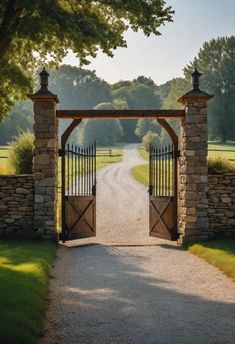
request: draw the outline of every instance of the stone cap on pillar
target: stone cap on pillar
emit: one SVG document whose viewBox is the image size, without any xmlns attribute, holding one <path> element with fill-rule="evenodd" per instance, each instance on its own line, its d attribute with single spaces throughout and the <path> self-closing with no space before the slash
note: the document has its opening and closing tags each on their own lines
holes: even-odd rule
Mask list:
<svg viewBox="0 0 235 344">
<path fill-rule="evenodd" d="M 45 66 L 42 71 L 39 73 L 40 77 L 40 82 L 41 88 L 35 93 L 31 95 L 29 95 L 29 98 L 33 101 L 52 101 L 58 103 L 59 103 L 59 99 L 58 99 L 57 95 L 53 94 L 52 92 L 48 90 L 48 81 L 49 73 L 45 70 Z"/>
<path fill-rule="evenodd" d="M 192 83 L 193 87 L 190 91 L 186 93 L 177 100 L 178 102 L 183 104 L 184 105 L 189 102 L 199 101 L 204 102 L 206 102 L 215 96 L 209 94 L 205 92 L 200 90 L 199 85 L 199 79 L 202 74 L 195 68 L 194 72 L 191 74 L 192 78 Z"/>
</svg>

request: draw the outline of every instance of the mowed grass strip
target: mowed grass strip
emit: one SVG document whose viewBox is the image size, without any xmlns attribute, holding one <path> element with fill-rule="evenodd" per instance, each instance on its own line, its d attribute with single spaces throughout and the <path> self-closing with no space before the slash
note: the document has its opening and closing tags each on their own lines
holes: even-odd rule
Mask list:
<svg viewBox="0 0 235 344">
<path fill-rule="evenodd" d="M 123 155 L 123 150 L 121 149 L 112 149 L 112 156 L 97 156 L 96 160 L 96 164 L 97 170 L 98 170 L 108 164 L 113 163 L 117 163 L 121 161 L 122 161 Z"/>
<path fill-rule="evenodd" d="M 132 175 L 136 181 L 137 180 L 140 183 L 146 186 L 150 185 L 149 184 L 149 165 L 147 164 L 141 164 L 143 165 L 138 165 L 134 166 L 131 170 Z"/>
<path fill-rule="evenodd" d="M 225 144 L 218 143 L 214 142 L 216 143 L 209 143 L 208 146 L 209 151 L 208 152 L 208 157 L 213 159 L 220 158 L 229 160 L 231 163 L 235 165 L 235 143 L 231 142 L 229 142 Z"/>
<path fill-rule="evenodd" d="M 235 281 L 235 239 L 222 239 L 218 240 L 214 240 L 197 243 L 192 244 L 186 247 L 188 251 L 205 260 L 209 263 L 217 267 L 224 273 Z"/>
<path fill-rule="evenodd" d="M 9 344 L 32 344 L 37 343 L 38 339 L 43 333 L 43 319 L 47 306 L 47 302 L 48 282 L 51 269 L 56 253 L 56 245 L 52 243 L 48 242 L 12 241 L 0 241 L 0 343 Z"/>
<path fill-rule="evenodd" d="M 149 160 L 149 152 L 147 152 L 142 144 L 140 144 L 139 148 L 139 152 L 142 158 L 146 160 Z"/>
</svg>

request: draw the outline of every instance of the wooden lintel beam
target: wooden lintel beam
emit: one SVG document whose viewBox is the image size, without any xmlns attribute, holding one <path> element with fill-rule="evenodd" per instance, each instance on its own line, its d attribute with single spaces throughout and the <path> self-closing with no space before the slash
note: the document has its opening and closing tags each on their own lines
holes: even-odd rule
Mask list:
<svg viewBox="0 0 235 344">
<path fill-rule="evenodd" d="M 82 119 L 80 118 L 89 119 L 112 119 L 116 118 L 123 119 L 136 119 L 140 118 L 151 119 L 157 118 L 174 119 L 183 119 L 185 116 L 185 109 L 179 110 L 157 110 L 152 110 L 56 110 L 56 117 L 59 119 Z"/>
</svg>

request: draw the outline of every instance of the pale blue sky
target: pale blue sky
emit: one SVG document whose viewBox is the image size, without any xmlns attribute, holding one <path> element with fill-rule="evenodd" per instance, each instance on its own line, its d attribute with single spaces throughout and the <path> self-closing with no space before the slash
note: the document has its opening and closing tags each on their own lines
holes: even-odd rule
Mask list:
<svg viewBox="0 0 235 344">
<path fill-rule="evenodd" d="M 226 36 L 235 35 L 235 0 L 166 0 L 167 4 L 172 5 L 175 12 L 173 23 L 167 23 L 165 27 L 159 28 L 163 36 L 152 36 L 148 38 L 144 36 L 141 32 L 135 33 L 128 31 L 125 36 L 127 40 L 128 48 L 117 49 L 114 53 L 114 57 L 110 58 L 101 53 L 94 59 L 90 59 L 91 63 L 87 68 L 96 70 L 98 76 L 111 83 L 121 80 L 130 80 L 140 75 L 144 75 L 153 79 L 157 84 L 161 84 L 174 77 L 182 76 L 182 69 L 188 62 L 194 58 L 203 42 L 219 36 Z M 78 66 L 78 61 L 71 53 L 63 62 Z"/>
</svg>

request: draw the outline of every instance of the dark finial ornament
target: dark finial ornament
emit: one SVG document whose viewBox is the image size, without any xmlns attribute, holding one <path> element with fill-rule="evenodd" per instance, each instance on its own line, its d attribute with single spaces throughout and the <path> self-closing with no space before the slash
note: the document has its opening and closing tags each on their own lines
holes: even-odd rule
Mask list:
<svg viewBox="0 0 235 344">
<path fill-rule="evenodd" d="M 45 70 L 45 66 L 41 72 L 40 74 L 39 72 L 40 78 L 40 80 L 41 90 L 46 91 L 47 91 L 48 81 L 49 73 Z"/>
<path fill-rule="evenodd" d="M 192 77 L 193 91 L 200 91 L 199 84 L 199 79 L 202 74 L 198 71 L 196 67 L 195 68 L 194 72 L 191 75 Z"/>
</svg>

